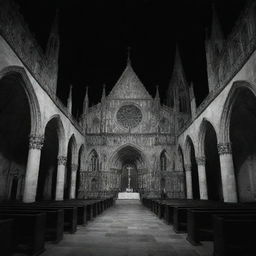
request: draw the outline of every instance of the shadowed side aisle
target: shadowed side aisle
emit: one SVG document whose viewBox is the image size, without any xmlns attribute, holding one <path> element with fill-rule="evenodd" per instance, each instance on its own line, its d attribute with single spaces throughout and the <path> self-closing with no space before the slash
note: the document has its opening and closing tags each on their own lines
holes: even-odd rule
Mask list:
<svg viewBox="0 0 256 256">
<path fill-rule="evenodd" d="M 66 233 L 62 242 L 56 245 L 47 245 L 47 250 L 42 256 L 53 256 L 57 255 L 68 256 L 80 256 L 84 255 L 89 256 L 132 256 L 130 255 L 151 256 L 207 256 L 212 254 L 212 250 L 207 243 L 202 246 L 194 247 L 187 242 L 185 234 L 177 234 L 173 231 L 172 226 L 168 226 L 160 220 L 151 212 L 141 205 L 140 200 L 117 200 L 115 206 L 107 210 L 101 215 L 84 227 L 79 227 L 77 233 L 72 235 Z"/>
</svg>

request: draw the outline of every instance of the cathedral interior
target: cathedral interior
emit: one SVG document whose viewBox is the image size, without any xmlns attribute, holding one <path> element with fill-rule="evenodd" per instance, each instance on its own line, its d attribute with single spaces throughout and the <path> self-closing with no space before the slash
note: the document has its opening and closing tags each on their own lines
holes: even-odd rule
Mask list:
<svg viewBox="0 0 256 256">
<path fill-rule="evenodd" d="M 103 60 L 96 69 L 99 75 L 95 75 L 88 65 L 96 65 L 97 55 L 88 45 L 97 43 L 88 37 L 70 53 L 65 47 L 72 42 L 72 35 L 65 35 L 66 14 L 80 7 L 69 6 L 57 1 L 60 8 L 55 12 L 56 6 L 50 5 L 54 12 L 41 28 L 49 22 L 47 39 L 44 47 L 39 43 L 43 32 L 33 24 L 34 14 L 30 17 L 29 1 L 11 0 L 0 0 L 0 212 L 0 254 L 4 256 L 105 255 L 190 256 L 256 256 L 255 236 L 256 218 L 256 82 L 256 0 L 236 1 L 229 14 L 237 13 L 232 24 L 223 13 L 233 2 L 223 4 L 219 1 L 192 1 L 208 22 L 200 24 L 203 35 L 198 47 L 204 57 L 202 62 L 196 49 L 186 58 L 185 44 L 171 36 L 173 47 L 172 64 L 165 79 L 162 69 L 165 57 L 170 59 L 166 51 L 162 63 L 157 63 L 157 57 L 150 57 L 152 62 L 145 59 L 140 67 L 138 60 L 144 54 L 139 55 L 136 41 L 124 41 L 121 52 L 113 45 L 113 59 L 109 61 L 109 67 Z M 129 21 L 131 9 L 142 8 L 162 10 L 154 0 L 145 0 L 138 3 L 124 1 L 128 7 L 124 12 Z M 134 12 L 134 23 L 127 25 L 129 37 L 136 38 L 136 24 L 141 16 Z M 86 59 L 79 47 L 86 42 L 82 49 L 95 57 L 94 62 Z M 109 8 L 104 0 L 96 3 L 97 11 Z M 80 15 L 95 16 L 89 6 L 85 13 L 80 9 Z M 166 46 L 158 41 L 159 52 Z M 71 58 L 72 54 L 81 60 L 77 63 Z M 159 74 L 158 86 L 152 78 Z M 154 62 L 156 70 L 149 69 L 143 73 Z M 123 65 L 116 60 L 121 53 Z M 154 28 L 160 31 L 158 19 Z M 116 65 L 115 75 L 109 75 Z M 73 21 L 78 12 L 70 16 Z M 79 78 L 88 83 L 80 83 Z"/>
</svg>

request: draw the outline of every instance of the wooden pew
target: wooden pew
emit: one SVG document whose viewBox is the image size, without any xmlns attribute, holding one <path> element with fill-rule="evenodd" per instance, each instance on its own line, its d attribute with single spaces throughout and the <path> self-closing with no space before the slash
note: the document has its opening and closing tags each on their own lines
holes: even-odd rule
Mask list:
<svg viewBox="0 0 256 256">
<path fill-rule="evenodd" d="M 5 206 L 7 207 L 0 206 L 0 213 L 9 213 L 28 214 L 45 213 L 46 215 L 46 222 L 45 229 L 46 227 L 45 234 L 45 240 L 48 241 L 52 241 L 53 243 L 57 243 L 63 239 L 64 223 L 64 213 L 62 209 L 41 208 L 40 209 L 24 207 L 19 206 L 15 207 L 16 206 L 9 207 Z"/>
<path fill-rule="evenodd" d="M 188 231 L 187 239 L 191 244 L 195 245 L 199 245 L 201 240 L 202 241 L 212 241 L 213 239 L 213 215 L 220 214 L 220 215 L 243 214 L 256 214 L 256 209 L 252 208 L 228 208 L 224 209 L 194 209 L 188 210 L 187 218 L 187 233 Z"/>
<path fill-rule="evenodd" d="M 1 251 L 0 249 L 1 255 L 7 256 L 11 256 L 12 254 L 12 248 L 11 244 L 12 238 L 13 220 L 14 219 L 7 219 L 5 220 L 0 220 L 0 241 L 1 247 L 0 245 Z"/>
<path fill-rule="evenodd" d="M 219 215 L 221 216 L 215 215 L 213 216 L 214 234 L 214 256 L 239 256 L 243 255 L 250 256 L 256 256 L 256 238 L 255 234 L 256 226 L 256 215 L 246 214 L 242 214 L 240 215 L 225 215 L 227 216 Z"/>
<path fill-rule="evenodd" d="M 13 219 L 12 238 L 12 249 L 16 252 L 22 252 L 27 254 L 31 256 L 37 256 L 45 250 L 44 245 L 45 229 L 46 215 L 45 213 L 31 214 L 24 214 L 4 213 L 0 213 L 0 220 L 7 219 Z"/>
</svg>

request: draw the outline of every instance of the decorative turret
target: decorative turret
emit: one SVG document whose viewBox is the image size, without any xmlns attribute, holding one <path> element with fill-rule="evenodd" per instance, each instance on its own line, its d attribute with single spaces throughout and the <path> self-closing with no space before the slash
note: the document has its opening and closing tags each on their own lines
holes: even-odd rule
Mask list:
<svg viewBox="0 0 256 256">
<path fill-rule="evenodd" d="M 47 61 L 49 69 L 51 72 L 51 76 L 53 80 L 53 88 L 51 88 L 51 89 L 55 95 L 56 94 L 57 86 L 58 65 L 59 51 L 60 40 L 59 39 L 58 22 L 59 18 L 58 11 L 57 9 L 56 14 L 55 19 L 54 19 L 49 37 L 47 45 L 46 54 Z"/>
<path fill-rule="evenodd" d="M 86 92 L 83 104 L 83 114 L 87 114 L 89 106 L 88 90 L 88 87 L 86 87 Z"/>
<path fill-rule="evenodd" d="M 217 86 L 218 82 L 218 73 L 217 68 L 218 64 L 217 61 L 224 44 L 224 37 L 215 6 L 214 7 L 214 3 L 212 6 L 212 15 L 211 32 L 209 36 L 208 31 L 206 31 L 205 47 L 206 51 L 207 69 L 208 77 L 208 81 L 209 91 L 212 91 Z"/>
<path fill-rule="evenodd" d="M 69 94 L 67 102 L 67 108 L 69 113 L 72 114 L 72 84 L 70 87 Z"/>
<path fill-rule="evenodd" d="M 194 92 L 194 86 L 192 81 L 189 87 L 189 91 L 190 103 L 190 105 L 192 120 L 196 115 L 196 102 Z"/>
<path fill-rule="evenodd" d="M 176 44 L 176 49 L 175 58 L 172 76 L 169 86 L 168 91 L 168 105 L 173 108 L 180 112 L 189 114 L 190 112 L 190 108 L 188 86 L 180 55 L 178 46 Z"/>
<path fill-rule="evenodd" d="M 156 92 L 154 100 L 154 104 L 156 109 L 160 109 L 160 99 L 158 85 L 156 87 Z"/>
</svg>

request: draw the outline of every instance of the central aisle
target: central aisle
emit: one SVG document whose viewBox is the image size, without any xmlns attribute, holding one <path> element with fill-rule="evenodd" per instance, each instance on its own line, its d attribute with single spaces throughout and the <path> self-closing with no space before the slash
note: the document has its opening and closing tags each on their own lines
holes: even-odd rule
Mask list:
<svg viewBox="0 0 256 256">
<path fill-rule="evenodd" d="M 185 240 L 186 234 L 177 234 L 172 230 L 172 226 L 168 226 L 151 212 L 142 206 L 139 200 L 117 200 L 115 206 L 107 210 L 93 221 L 88 223 L 85 227 L 78 226 L 78 231 L 74 234 L 65 234 L 63 241 L 56 245 L 47 244 L 46 251 L 42 256 L 54 256 L 58 255 L 65 256 L 197 256 L 202 255 L 204 256 L 212 254 L 212 250 L 209 248 L 211 244 L 205 244 L 201 246 L 194 247 Z"/>
</svg>

